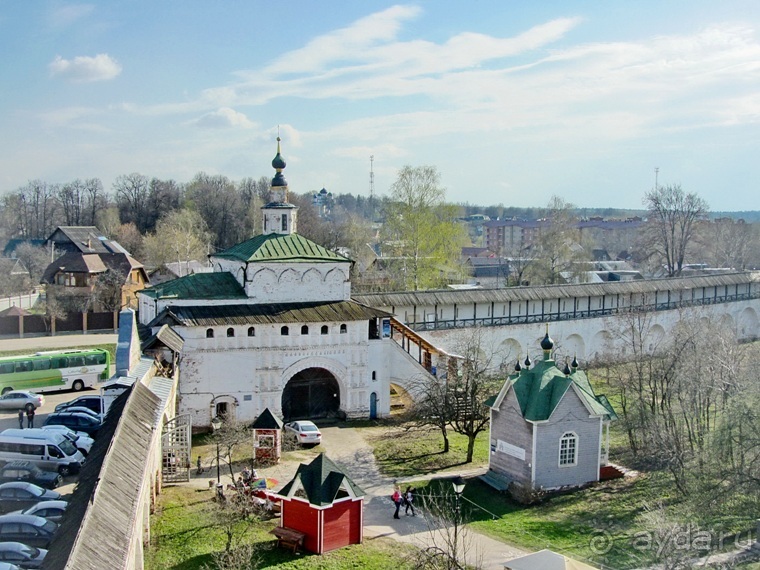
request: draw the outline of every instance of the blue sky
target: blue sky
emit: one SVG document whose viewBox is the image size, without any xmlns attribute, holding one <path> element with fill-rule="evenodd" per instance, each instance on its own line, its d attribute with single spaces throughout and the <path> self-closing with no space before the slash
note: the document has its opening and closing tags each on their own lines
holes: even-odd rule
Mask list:
<svg viewBox="0 0 760 570">
<path fill-rule="evenodd" d="M 370 155 L 374 156 L 375 192 L 386 195 L 398 169 L 406 164 L 438 166 L 449 201 L 512 206 L 545 206 L 553 194 L 582 207 L 641 208 L 643 194 L 653 186 L 657 167 L 660 184 L 678 183 L 705 198 L 713 210 L 760 210 L 760 32 L 760 3 L 753 1 L 609 1 L 605 2 L 427 1 L 405 4 L 376 2 L 150 1 L 140 0 L 78 4 L 55 1 L 20 2 L 0 0 L 0 51 L 3 55 L 0 97 L 0 192 L 12 190 L 35 178 L 54 183 L 98 176 L 108 189 L 116 176 L 133 172 L 186 182 L 199 170 L 232 178 L 269 176 L 279 127 L 291 190 L 302 193 L 326 188 L 335 193 L 369 194 Z"/>
</svg>

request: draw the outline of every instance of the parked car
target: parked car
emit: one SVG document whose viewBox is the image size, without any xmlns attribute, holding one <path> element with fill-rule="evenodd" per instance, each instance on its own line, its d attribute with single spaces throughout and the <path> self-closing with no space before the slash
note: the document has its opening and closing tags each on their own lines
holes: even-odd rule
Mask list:
<svg viewBox="0 0 760 570">
<path fill-rule="evenodd" d="M 90 415 L 76 412 L 55 412 L 48 415 L 43 425 L 63 425 L 73 430 L 83 432 L 94 438 L 102 427 L 102 422 Z"/>
<path fill-rule="evenodd" d="M 79 413 L 83 414 L 88 415 L 102 422 L 102 418 L 100 415 L 89 408 L 82 406 L 70 406 L 58 411 L 60 412 L 64 412 Z"/>
<path fill-rule="evenodd" d="M 12 390 L 0 396 L 0 409 L 13 410 L 23 409 L 25 410 L 36 409 L 40 407 L 44 404 L 44 396 L 28 391 L 16 390 Z"/>
<path fill-rule="evenodd" d="M 9 562 L 6 562 L 0 561 L 0 570 L 23 570 L 21 567 Z"/>
<path fill-rule="evenodd" d="M 304 445 L 317 445 L 321 443 L 321 433 L 317 427 L 313 422 L 306 420 L 301 420 L 288 423 L 284 426 L 286 431 L 295 434 L 297 443 Z"/>
<path fill-rule="evenodd" d="M 84 407 L 90 409 L 101 417 L 105 415 L 105 402 L 103 397 L 99 395 L 86 395 L 78 397 L 73 400 L 56 405 L 55 410 L 56 412 L 63 411 L 67 408 L 72 407 Z"/>
<path fill-rule="evenodd" d="M 52 501 L 59 500 L 61 496 L 58 492 L 46 489 L 32 483 L 20 481 L 13 481 L 0 484 L 0 510 L 4 512 L 27 508 L 42 501 Z"/>
<path fill-rule="evenodd" d="M 7 541 L 20 542 L 27 545 L 42 548 L 48 547 L 59 525 L 44 518 L 30 515 L 7 514 L 5 515 L 0 515 L 0 541 Z"/>
<path fill-rule="evenodd" d="M 47 431 L 60 433 L 72 442 L 79 451 L 81 451 L 84 456 L 88 455 L 94 442 L 95 441 L 83 432 L 77 432 L 63 425 L 47 425 L 40 428 Z"/>
<path fill-rule="evenodd" d="M 63 516 L 68 505 L 67 501 L 61 500 L 52 500 L 48 501 L 41 501 L 23 510 L 13 511 L 9 514 L 19 514 L 32 515 L 45 518 L 53 522 L 59 523 Z"/>
<path fill-rule="evenodd" d="M 13 564 L 20 568 L 27 569 L 40 569 L 47 553 L 44 549 L 32 547 L 19 542 L 0 542 L 0 561 Z"/>
<path fill-rule="evenodd" d="M 28 461 L 20 460 L 7 462 L 0 470 L 0 482 L 21 481 L 29 482 L 44 488 L 53 489 L 61 484 L 62 478 L 60 474 L 56 472 L 42 471 L 40 468 Z"/>
</svg>

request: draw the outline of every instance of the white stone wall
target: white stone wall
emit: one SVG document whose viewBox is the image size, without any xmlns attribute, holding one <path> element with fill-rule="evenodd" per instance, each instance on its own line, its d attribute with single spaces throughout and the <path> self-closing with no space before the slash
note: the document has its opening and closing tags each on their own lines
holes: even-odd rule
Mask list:
<svg viewBox="0 0 760 570">
<path fill-rule="evenodd" d="M 175 327 L 185 340 L 180 367 L 180 413 L 192 413 L 194 427 L 208 426 L 213 415 L 216 401 L 227 401 L 236 420 L 253 421 L 267 406 L 275 414 L 281 414 L 282 392 L 290 379 L 300 371 L 310 368 L 324 368 L 332 373 L 339 385 L 341 409 L 350 417 L 369 417 L 370 392 L 377 392 L 379 416 L 389 413 L 389 383 L 385 352 L 394 344 L 389 340 L 367 340 L 367 321 L 342 323 L 310 323 L 308 334 L 301 334 L 301 325 L 289 326 L 287 337 L 281 334 L 282 324 L 256 326 L 253 338 L 247 335 L 247 326 L 232 327 L 236 336 L 226 337 L 226 326 L 214 327 L 214 338 L 206 338 L 206 327 Z M 347 333 L 340 333 L 340 324 L 347 324 Z M 328 335 L 321 334 L 322 324 L 328 326 Z"/>
<path fill-rule="evenodd" d="M 561 369 L 565 358 L 572 359 L 575 354 L 584 366 L 589 360 L 612 353 L 623 355 L 627 349 L 625 339 L 620 333 L 626 322 L 625 314 L 611 316 L 549 322 L 549 333 L 555 344 L 554 357 Z M 758 317 L 755 309 L 758 301 L 751 300 L 716 304 L 677 310 L 651 312 L 649 327 L 651 344 L 667 341 L 667 335 L 680 320 L 690 318 L 705 319 L 715 322 L 722 322 L 734 330 L 740 339 L 757 338 L 760 334 Z M 507 371 L 511 371 L 518 357 L 522 363 L 528 353 L 533 360 L 540 358 L 542 353 L 539 344 L 546 331 L 546 323 L 531 323 L 501 326 L 483 327 L 483 346 L 492 348 L 500 357 L 494 360 L 497 366 L 503 357 Z M 464 335 L 472 334 L 469 328 L 421 332 L 419 334 L 433 345 L 454 354 Z"/>
</svg>

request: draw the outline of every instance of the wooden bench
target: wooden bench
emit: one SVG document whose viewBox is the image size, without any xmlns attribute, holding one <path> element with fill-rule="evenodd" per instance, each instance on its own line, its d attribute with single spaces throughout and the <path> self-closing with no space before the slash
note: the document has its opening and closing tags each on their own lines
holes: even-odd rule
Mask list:
<svg viewBox="0 0 760 570">
<path fill-rule="evenodd" d="M 277 527 L 269 532 L 278 538 L 278 546 L 283 547 L 292 548 L 293 552 L 295 553 L 299 547 L 303 547 L 303 543 L 306 536 L 305 533 L 284 527 Z"/>
</svg>

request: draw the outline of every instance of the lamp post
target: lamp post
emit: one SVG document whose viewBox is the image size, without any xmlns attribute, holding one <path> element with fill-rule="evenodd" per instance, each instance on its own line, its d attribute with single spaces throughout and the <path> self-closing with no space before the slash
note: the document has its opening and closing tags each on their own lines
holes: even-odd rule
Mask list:
<svg viewBox="0 0 760 570">
<path fill-rule="evenodd" d="M 217 485 L 221 484 L 220 483 L 220 449 L 218 437 L 216 439 L 216 456 L 217 478 Z M 213 432 L 215 432 L 222 427 L 222 422 L 219 418 L 215 416 L 211 421 Z"/>
<path fill-rule="evenodd" d="M 458 564 L 458 527 L 460 522 L 461 512 L 461 499 L 466 483 L 464 479 L 459 475 L 451 481 L 455 495 L 454 529 L 452 556 L 454 564 Z"/>
</svg>

